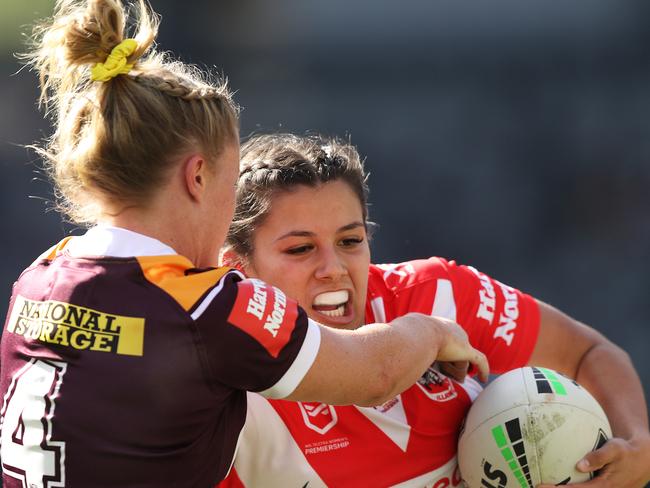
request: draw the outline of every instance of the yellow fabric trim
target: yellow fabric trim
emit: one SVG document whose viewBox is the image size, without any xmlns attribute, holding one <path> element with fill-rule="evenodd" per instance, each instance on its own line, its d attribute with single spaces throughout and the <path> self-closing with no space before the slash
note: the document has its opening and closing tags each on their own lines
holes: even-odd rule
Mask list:
<svg viewBox="0 0 650 488">
<path fill-rule="evenodd" d="M 96 63 L 91 70 L 91 80 L 96 81 L 105 82 L 121 74 L 127 74 L 133 67 L 133 63 L 127 65 L 127 58 L 133 54 L 137 47 L 137 42 L 133 39 L 125 39 L 112 49 L 105 62 L 101 63 Z"/>
<path fill-rule="evenodd" d="M 219 268 L 194 274 L 185 275 L 185 271 L 195 267 L 188 259 L 179 255 L 169 255 L 167 256 L 142 256 L 137 258 L 146 279 L 163 290 L 171 296 L 181 305 L 184 310 L 189 311 L 210 287 L 214 286 L 232 268 Z"/>
</svg>

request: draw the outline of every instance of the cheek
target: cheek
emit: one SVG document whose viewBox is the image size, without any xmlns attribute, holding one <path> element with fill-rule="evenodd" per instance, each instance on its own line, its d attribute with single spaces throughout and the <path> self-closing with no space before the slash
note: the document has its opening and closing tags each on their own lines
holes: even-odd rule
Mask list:
<svg viewBox="0 0 650 488">
<path fill-rule="evenodd" d="M 305 268 L 299 264 L 289 263 L 283 260 L 273 256 L 267 255 L 266 259 L 262 259 L 256 258 L 253 265 L 249 271 L 248 276 L 257 278 L 281 289 L 289 297 L 302 303 L 306 303 L 309 278 L 309 274 Z"/>
<path fill-rule="evenodd" d="M 356 300 L 357 307 L 361 309 L 365 308 L 365 303 L 367 291 L 369 267 L 370 265 L 370 256 L 369 251 L 367 249 L 359 254 L 351 265 L 350 270 L 356 291 Z"/>
<path fill-rule="evenodd" d="M 309 280 L 309 275 L 305 271 L 305 269 L 295 265 L 284 265 L 276 268 L 274 274 L 274 281 L 277 282 L 277 286 L 284 291 L 287 295 L 301 303 L 305 303 Z"/>
</svg>

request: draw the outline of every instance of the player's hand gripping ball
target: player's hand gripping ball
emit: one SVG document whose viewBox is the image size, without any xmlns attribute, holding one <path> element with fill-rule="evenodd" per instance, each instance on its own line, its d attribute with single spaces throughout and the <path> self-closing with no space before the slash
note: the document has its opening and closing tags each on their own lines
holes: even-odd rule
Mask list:
<svg viewBox="0 0 650 488">
<path fill-rule="evenodd" d="M 574 381 L 552 370 L 533 367 L 526 367 L 511 371 L 497 378 L 479 395 L 468 413 L 459 441 L 458 453 L 460 472 L 468 488 L 533 488 L 540 483 L 559 485 L 588 481 L 593 474 L 577 472 L 575 464 L 587 453 L 602 446 L 612 435 L 610 425 L 602 408 L 589 392 Z"/>
</svg>

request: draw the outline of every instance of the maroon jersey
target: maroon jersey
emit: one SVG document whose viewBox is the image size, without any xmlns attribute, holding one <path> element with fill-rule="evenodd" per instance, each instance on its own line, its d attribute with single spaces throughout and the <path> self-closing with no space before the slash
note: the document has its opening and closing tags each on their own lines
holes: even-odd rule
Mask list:
<svg viewBox="0 0 650 488">
<path fill-rule="evenodd" d="M 0 388 L 3 400 L 0 423 L 3 482 L 4 487 L 91 487 L 114 486 L 161 487 L 210 487 L 225 476 L 230 466 L 246 412 L 246 390 L 261 392 L 264 396 L 282 398 L 295 388 L 315 359 L 320 338 L 317 326 L 281 291 L 226 268 L 198 271 L 189 261 L 158 241 L 121 229 L 100 227 L 90 230 L 85 236 L 66 240 L 38 260 L 24 272 L 14 286 L 2 340 Z"/>
</svg>

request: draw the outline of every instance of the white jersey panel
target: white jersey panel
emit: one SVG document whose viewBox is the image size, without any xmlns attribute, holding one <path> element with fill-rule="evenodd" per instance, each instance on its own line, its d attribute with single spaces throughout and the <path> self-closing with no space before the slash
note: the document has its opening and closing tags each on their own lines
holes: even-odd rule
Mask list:
<svg viewBox="0 0 650 488">
<path fill-rule="evenodd" d="M 257 394 L 247 393 L 248 407 L 246 421 L 240 437 L 239 448 L 236 455 L 234 466 L 241 481 L 247 487 L 285 488 L 290 486 L 316 488 L 326 487 L 326 485 L 306 460 L 301 450 L 295 442 L 290 432 L 282 420 L 266 399 Z"/>
</svg>

